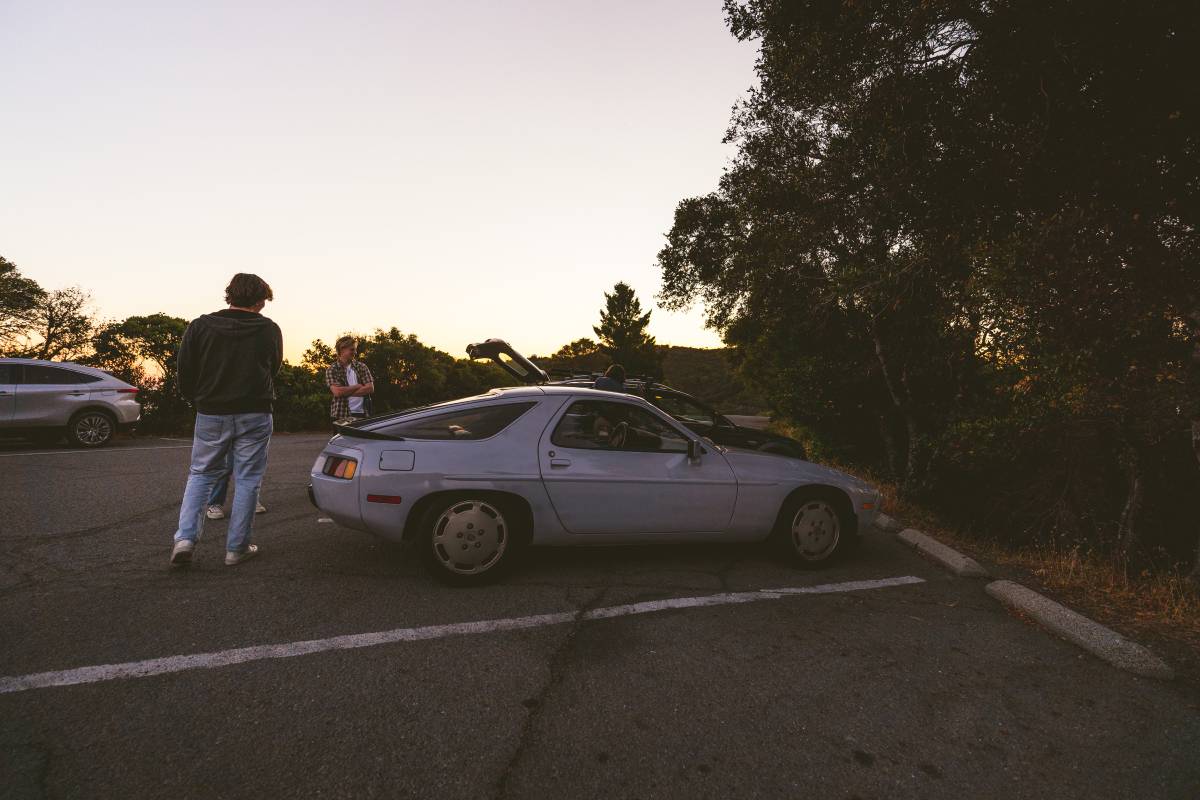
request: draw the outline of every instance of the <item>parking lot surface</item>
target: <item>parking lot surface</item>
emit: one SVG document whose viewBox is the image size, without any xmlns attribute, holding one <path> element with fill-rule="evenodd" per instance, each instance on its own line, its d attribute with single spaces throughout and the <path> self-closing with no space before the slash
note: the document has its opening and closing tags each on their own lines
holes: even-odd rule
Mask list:
<svg viewBox="0 0 1200 800">
<path fill-rule="evenodd" d="M 121 440 L 114 448 L 86 452 L 6 444 L 0 454 L 0 797 L 467 797 L 1194 798 L 1200 796 L 1200 710 L 1189 688 L 1125 675 L 1007 612 L 982 592 L 982 583 L 941 572 L 884 534 L 870 531 L 856 556 L 821 572 L 794 571 L 757 546 L 692 546 L 531 551 L 522 567 L 500 584 L 471 590 L 445 588 L 429 579 L 408 550 L 321 522 L 303 494 L 308 472 L 325 436 L 276 436 L 254 533 L 263 555 L 233 569 L 222 565 L 224 521 L 208 521 L 193 568 L 171 572 L 167 563 L 188 461 L 189 442 L 166 439 Z M 31 676 L 81 677 L 72 685 L 36 685 Z"/>
</svg>

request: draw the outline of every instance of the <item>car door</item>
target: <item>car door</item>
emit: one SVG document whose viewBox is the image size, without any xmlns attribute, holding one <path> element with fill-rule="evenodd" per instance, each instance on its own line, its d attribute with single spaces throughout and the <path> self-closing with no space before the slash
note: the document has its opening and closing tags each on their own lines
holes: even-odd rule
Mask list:
<svg viewBox="0 0 1200 800">
<path fill-rule="evenodd" d="M 11 424 L 15 403 L 16 381 L 16 372 L 19 367 L 15 364 L 3 363 L 0 367 L 0 425 L 6 425 Z"/>
<path fill-rule="evenodd" d="M 688 459 L 688 436 L 679 428 L 644 407 L 630 403 L 579 399 L 569 402 L 542 434 L 539 456 L 542 479 L 560 521 L 567 530 L 576 534 L 718 532 L 725 530 L 731 516 L 737 492 L 735 475 L 723 456 L 711 447 L 695 461 Z"/>
<path fill-rule="evenodd" d="M 21 368 L 21 376 L 16 388 L 13 418 L 13 427 L 28 427 L 65 426 L 73 414 L 88 402 L 90 392 L 79 373 L 62 368 L 36 364 L 24 364 Z"/>
</svg>

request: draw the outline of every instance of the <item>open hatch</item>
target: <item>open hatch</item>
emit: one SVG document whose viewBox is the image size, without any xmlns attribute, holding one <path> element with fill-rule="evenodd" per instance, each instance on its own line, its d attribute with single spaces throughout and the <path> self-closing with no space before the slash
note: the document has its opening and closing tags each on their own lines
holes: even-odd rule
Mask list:
<svg viewBox="0 0 1200 800">
<path fill-rule="evenodd" d="M 516 351 L 504 340 L 493 338 L 480 343 L 471 344 L 465 349 L 470 359 L 489 359 L 517 380 L 525 384 L 543 384 L 549 381 L 547 373 Z"/>
</svg>

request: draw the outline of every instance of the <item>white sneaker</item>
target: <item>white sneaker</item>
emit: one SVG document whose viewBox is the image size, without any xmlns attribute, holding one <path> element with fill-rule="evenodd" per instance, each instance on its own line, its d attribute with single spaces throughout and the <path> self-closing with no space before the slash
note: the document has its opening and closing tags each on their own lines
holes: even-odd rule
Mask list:
<svg viewBox="0 0 1200 800">
<path fill-rule="evenodd" d="M 190 564 L 192 560 L 194 549 L 194 542 L 187 540 L 177 540 L 174 544 L 171 556 L 170 563 L 173 567 L 178 566 L 186 566 Z"/>
<path fill-rule="evenodd" d="M 230 566 L 235 565 L 252 558 L 257 555 L 259 550 L 257 545 L 251 544 L 245 550 L 240 552 L 234 551 L 227 551 L 225 559 L 225 565 Z"/>
<path fill-rule="evenodd" d="M 256 501 L 255 513 L 258 514 L 266 513 L 268 511 L 260 502 Z"/>
<path fill-rule="evenodd" d="M 225 514 L 222 507 L 218 505 L 210 505 L 206 511 L 207 518 L 211 520 L 217 520 L 225 518 Z"/>
</svg>

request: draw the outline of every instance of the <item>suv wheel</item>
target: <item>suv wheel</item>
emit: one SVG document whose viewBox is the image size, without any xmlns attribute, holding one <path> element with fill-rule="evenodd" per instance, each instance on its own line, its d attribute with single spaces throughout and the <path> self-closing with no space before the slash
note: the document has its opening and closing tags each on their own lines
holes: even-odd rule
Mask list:
<svg viewBox="0 0 1200 800">
<path fill-rule="evenodd" d="M 72 443 L 82 447 L 101 447 L 111 442 L 116 430 L 115 419 L 107 413 L 99 410 L 90 410 L 79 413 L 72 418 L 68 426 L 67 433 L 68 438 Z"/>
</svg>

